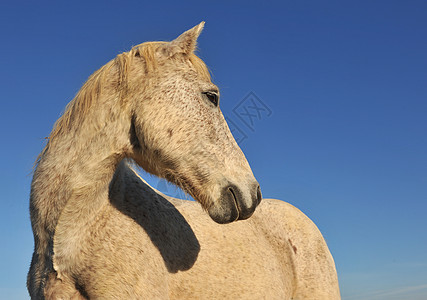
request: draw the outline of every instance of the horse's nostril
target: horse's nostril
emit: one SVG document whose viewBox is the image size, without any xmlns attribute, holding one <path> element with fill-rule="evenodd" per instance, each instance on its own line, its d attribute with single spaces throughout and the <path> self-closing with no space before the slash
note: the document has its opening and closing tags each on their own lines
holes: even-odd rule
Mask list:
<svg viewBox="0 0 427 300">
<path fill-rule="evenodd" d="M 261 189 L 260 191 L 260 187 L 258 184 L 257 191 L 257 204 L 259 204 L 261 202 L 262 198 Z"/>
</svg>

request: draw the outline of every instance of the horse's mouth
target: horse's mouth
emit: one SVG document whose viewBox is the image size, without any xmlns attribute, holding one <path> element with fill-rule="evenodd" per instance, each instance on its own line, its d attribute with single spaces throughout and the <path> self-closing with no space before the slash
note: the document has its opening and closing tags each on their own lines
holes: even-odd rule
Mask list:
<svg viewBox="0 0 427 300">
<path fill-rule="evenodd" d="M 236 210 L 237 210 L 237 218 L 234 220 L 232 221 L 235 221 L 239 219 L 240 211 L 239 205 L 235 194 L 233 191 L 234 190 L 230 187 L 228 188 L 229 192 L 233 195 L 232 196 Z"/>
<path fill-rule="evenodd" d="M 257 206 L 260 202 L 262 198 L 258 183 L 255 184 L 256 188 L 253 188 L 253 192 L 246 195 L 235 185 L 231 184 L 222 189 L 221 196 L 217 203 L 211 206 L 208 210 L 210 217 L 216 222 L 222 224 L 233 222 L 239 220 L 243 220 L 247 219 L 252 216 Z"/>
</svg>

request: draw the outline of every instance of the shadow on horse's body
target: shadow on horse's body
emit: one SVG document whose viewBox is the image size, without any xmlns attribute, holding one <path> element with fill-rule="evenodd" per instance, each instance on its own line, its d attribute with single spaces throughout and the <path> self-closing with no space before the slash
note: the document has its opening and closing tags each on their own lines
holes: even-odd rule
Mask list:
<svg viewBox="0 0 427 300">
<path fill-rule="evenodd" d="M 157 192 L 132 171 L 123 166 L 121 176 L 128 177 L 123 181 L 116 178 L 118 173 L 117 171 L 110 187 L 109 199 L 112 206 L 126 216 L 130 218 L 144 230 L 145 234 L 149 237 L 151 242 L 158 250 L 162 257 L 168 272 L 173 273 L 190 269 L 196 261 L 200 250 L 200 245 L 190 225 L 177 208 L 167 199 L 168 197 Z M 174 201 L 183 201 L 177 199 Z"/>
</svg>

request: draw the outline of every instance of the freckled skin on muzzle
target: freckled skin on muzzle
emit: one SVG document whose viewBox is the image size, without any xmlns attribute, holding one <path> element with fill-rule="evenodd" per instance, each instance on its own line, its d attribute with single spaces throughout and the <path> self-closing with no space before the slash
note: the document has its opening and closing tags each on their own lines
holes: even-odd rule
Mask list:
<svg viewBox="0 0 427 300">
<path fill-rule="evenodd" d="M 261 201 L 262 197 L 260 188 L 258 182 L 252 185 L 250 192 L 250 196 L 245 199 L 245 195 L 236 185 L 232 184 L 225 186 L 222 190 L 218 204 L 211 207 L 208 210 L 210 217 L 216 222 L 220 224 L 224 224 L 239 220 L 245 220 L 251 216 Z"/>
</svg>

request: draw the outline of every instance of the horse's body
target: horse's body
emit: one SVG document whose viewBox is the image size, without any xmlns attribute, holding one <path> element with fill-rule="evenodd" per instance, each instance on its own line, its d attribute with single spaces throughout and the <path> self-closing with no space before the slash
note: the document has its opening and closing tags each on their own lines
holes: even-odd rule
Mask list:
<svg viewBox="0 0 427 300">
<path fill-rule="evenodd" d="M 339 290 L 334 263 L 324 240 L 314 224 L 297 209 L 281 201 L 265 199 L 251 217 L 261 198 L 260 191 L 247 162 L 231 135 L 217 106 L 218 89 L 211 83 L 204 66 L 193 53 L 196 39 L 202 28 L 200 24 L 170 43 L 157 43 L 138 47 L 112 61 L 90 78 L 55 126 L 48 143 L 39 158 L 33 179 L 30 204 L 35 246 L 28 282 L 31 297 L 35 299 L 239 299 L 339 299 Z M 128 157 L 146 170 L 178 184 L 200 203 L 175 199 L 165 196 L 149 187 L 127 164 Z"/>
<path fill-rule="evenodd" d="M 253 216 L 247 220 L 228 224 L 218 224 L 212 221 L 196 202 L 171 198 L 154 190 L 134 173 L 126 164 L 122 163 L 117 170 L 113 180 L 109 198 L 88 230 L 86 238 L 81 244 L 85 257 L 76 263 L 76 283 L 90 298 L 103 299 L 339 299 L 339 292 L 334 263 L 324 240 L 315 225 L 302 213 L 291 205 L 279 200 L 264 199 Z M 54 298 L 61 296 L 65 289 L 58 288 Z"/>
</svg>

